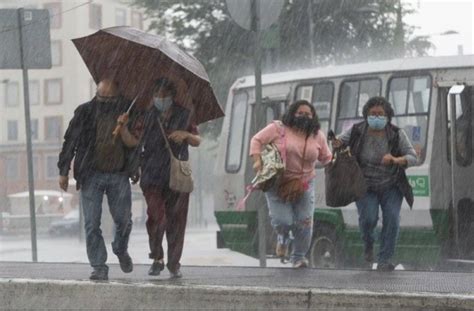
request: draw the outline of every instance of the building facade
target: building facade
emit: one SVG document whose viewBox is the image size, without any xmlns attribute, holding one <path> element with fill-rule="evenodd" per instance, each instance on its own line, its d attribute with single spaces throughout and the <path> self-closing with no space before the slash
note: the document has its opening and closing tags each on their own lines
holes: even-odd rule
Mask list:
<svg viewBox="0 0 474 311">
<path fill-rule="evenodd" d="M 23 1 L 13 0 L 1 0 L 0 9 L 25 8 L 48 9 L 50 13 L 50 21 L 52 68 L 45 70 L 29 70 L 29 83 L 35 190 L 58 190 L 58 174 L 57 163 L 64 133 L 76 107 L 90 99 L 95 93 L 96 86 L 71 39 L 88 35 L 106 27 L 128 25 L 141 29 L 145 27 L 142 13 L 130 5 L 129 1 L 105 0 L 90 2 L 83 0 L 27 0 Z M 0 70 L 0 211 L 15 213 L 15 207 L 11 205 L 8 195 L 28 190 L 28 180 L 22 74 L 20 70 Z M 50 206 L 61 206 L 56 202 L 51 202 Z"/>
</svg>

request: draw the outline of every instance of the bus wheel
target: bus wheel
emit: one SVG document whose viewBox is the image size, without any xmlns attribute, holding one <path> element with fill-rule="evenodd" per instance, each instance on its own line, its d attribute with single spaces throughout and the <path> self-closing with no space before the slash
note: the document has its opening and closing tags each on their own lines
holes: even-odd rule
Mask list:
<svg viewBox="0 0 474 311">
<path fill-rule="evenodd" d="M 333 227 L 326 224 L 316 223 L 312 243 L 310 248 L 309 255 L 310 266 L 313 268 L 336 268 L 336 252 L 337 248 L 336 239 L 336 233 Z"/>
</svg>

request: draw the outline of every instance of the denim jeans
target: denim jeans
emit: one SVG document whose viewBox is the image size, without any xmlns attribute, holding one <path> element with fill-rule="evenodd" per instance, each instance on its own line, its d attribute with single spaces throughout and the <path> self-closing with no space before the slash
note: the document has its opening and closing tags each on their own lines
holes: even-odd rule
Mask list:
<svg viewBox="0 0 474 311">
<path fill-rule="evenodd" d="M 382 212 L 382 229 L 380 237 L 380 247 L 378 255 L 378 263 L 387 263 L 394 254 L 397 239 L 399 231 L 400 213 L 403 196 L 398 187 L 394 186 L 384 191 L 378 192 L 368 191 L 364 197 L 356 201 L 359 217 L 359 226 L 364 243 L 365 249 L 373 247 L 375 239 L 375 229 L 377 225 L 380 205 Z"/>
<path fill-rule="evenodd" d="M 309 249 L 311 243 L 313 227 L 313 217 L 315 200 L 314 185 L 314 178 L 309 181 L 309 186 L 302 197 L 293 203 L 288 203 L 281 200 L 277 194 L 277 188 L 274 187 L 265 193 L 270 215 L 272 226 L 279 236 L 280 242 L 284 241 L 288 241 L 288 237 L 291 230 L 293 237 L 293 250 L 290 259 L 293 262 L 304 259 Z"/>
<path fill-rule="evenodd" d="M 89 261 L 92 267 L 97 268 L 103 268 L 107 269 L 106 263 L 107 257 L 107 253 L 101 229 L 100 229 L 102 209 L 102 203 L 104 192 L 107 197 L 110 212 L 113 218 L 115 231 L 112 246 L 114 254 L 119 255 L 127 252 L 129 236 L 132 228 L 131 209 L 131 191 L 129 179 L 127 175 L 95 172 L 86 178 L 82 185 L 81 192 L 81 197 L 84 214 L 85 229 L 87 253 Z"/>
</svg>

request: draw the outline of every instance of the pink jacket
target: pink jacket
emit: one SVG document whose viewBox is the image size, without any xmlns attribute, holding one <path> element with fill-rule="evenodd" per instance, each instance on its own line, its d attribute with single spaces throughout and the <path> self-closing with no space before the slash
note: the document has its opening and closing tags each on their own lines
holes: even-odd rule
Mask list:
<svg viewBox="0 0 474 311">
<path fill-rule="evenodd" d="M 329 148 L 326 137 L 322 131 L 318 131 L 318 135 L 312 135 L 308 137 L 304 162 L 302 160 L 305 142 L 305 135 L 300 133 L 295 130 L 280 123 L 272 122 L 260 131 L 251 139 L 250 146 L 250 155 L 260 154 L 263 146 L 270 143 L 275 143 L 281 154 L 285 148 L 283 143 L 286 143 L 286 166 L 284 176 L 288 178 L 301 178 L 305 180 L 309 180 L 315 176 L 315 167 L 317 160 L 324 165 L 330 162 L 332 158 L 332 154 Z M 282 131 L 284 131 L 284 138 L 281 137 Z M 303 171 L 302 168 L 302 161 L 303 163 Z"/>
</svg>

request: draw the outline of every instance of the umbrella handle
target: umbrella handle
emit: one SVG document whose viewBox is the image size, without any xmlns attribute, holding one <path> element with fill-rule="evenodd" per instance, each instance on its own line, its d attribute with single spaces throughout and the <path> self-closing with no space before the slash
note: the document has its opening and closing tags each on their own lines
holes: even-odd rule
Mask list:
<svg viewBox="0 0 474 311">
<path fill-rule="evenodd" d="M 118 137 L 122 128 L 125 124 L 125 122 L 121 121 L 117 121 L 117 124 L 113 132 L 112 133 L 113 137 L 113 141 L 115 142 L 117 137 Z M 126 117 L 126 120 L 128 120 L 128 113 L 129 112 L 125 113 Z"/>
</svg>

